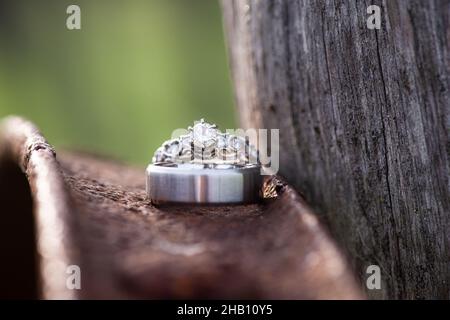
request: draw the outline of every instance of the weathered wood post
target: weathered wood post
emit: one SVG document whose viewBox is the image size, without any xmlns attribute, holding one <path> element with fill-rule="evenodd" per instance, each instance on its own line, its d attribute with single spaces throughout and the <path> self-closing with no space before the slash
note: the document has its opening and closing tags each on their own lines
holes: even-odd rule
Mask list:
<svg viewBox="0 0 450 320">
<path fill-rule="evenodd" d="M 287 1 L 277 0 L 257 1 L 223 0 L 222 5 L 236 99 L 243 127 L 280 128 L 280 152 L 281 172 L 325 217 L 333 233 L 350 254 L 363 282 L 367 265 L 381 266 L 381 297 L 398 298 L 450 298 L 449 215 L 449 106 L 448 77 L 449 1 L 439 1 Z M 367 29 L 367 7 L 373 4 L 381 7 L 381 29 Z"/>
</svg>

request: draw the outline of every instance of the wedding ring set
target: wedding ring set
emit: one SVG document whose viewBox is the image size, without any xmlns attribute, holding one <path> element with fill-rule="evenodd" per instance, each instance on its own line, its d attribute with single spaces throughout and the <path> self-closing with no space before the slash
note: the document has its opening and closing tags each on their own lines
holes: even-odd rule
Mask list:
<svg viewBox="0 0 450 320">
<path fill-rule="evenodd" d="M 154 204 L 176 203 L 195 204 L 234 204 L 253 203 L 259 201 L 263 180 L 262 169 L 258 161 L 258 151 L 245 137 L 221 132 L 216 125 L 207 123 L 202 119 L 187 129 L 188 133 L 177 138 L 166 141 L 156 151 L 151 162 L 146 171 L 146 186 L 148 196 Z"/>
</svg>

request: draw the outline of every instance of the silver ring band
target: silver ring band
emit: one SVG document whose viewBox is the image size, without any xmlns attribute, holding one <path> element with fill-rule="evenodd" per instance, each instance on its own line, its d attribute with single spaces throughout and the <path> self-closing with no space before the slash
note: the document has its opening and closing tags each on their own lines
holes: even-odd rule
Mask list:
<svg viewBox="0 0 450 320">
<path fill-rule="evenodd" d="M 146 183 L 147 193 L 153 204 L 173 203 L 196 204 L 234 204 L 253 203 L 258 201 L 262 187 L 263 178 L 260 165 L 250 164 L 238 166 L 234 165 L 216 165 L 212 166 L 195 164 L 155 163 L 148 166 L 146 172 Z"/>
</svg>

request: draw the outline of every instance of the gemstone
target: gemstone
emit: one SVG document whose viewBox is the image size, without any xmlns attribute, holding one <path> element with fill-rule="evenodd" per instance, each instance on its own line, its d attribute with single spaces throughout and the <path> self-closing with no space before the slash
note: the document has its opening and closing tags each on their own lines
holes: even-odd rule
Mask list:
<svg viewBox="0 0 450 320">
<path fill-rule="evenodd" d="M 221 149 L 222 149 L 226 148 L 227 144 L 227 139 L 225 135 L 219 135 L 217 138 L 217 147 Z"/>
<path fill-rule="evenodd" d="M 161 149 L 162 148 L 158 148 L 154 155 L 153 159 L 151 160 L 154 162 L 162 162 L 164 159 L 164 155 Z"/>
<path fill-rule="evenodd" d="M 217 134 L 217 130 L 209 124 L 205 122 L 199 122 L 194 125 L 193 130 L 193 135 L 194 143 L 198 143 L 204 146 L 209 145 L 214 142 L 215 137 L 216 139 Z"/>
<path fill-rule="evenodd" d="M 228 142 L 228 145 L 234 149 L 234 150 L 238 150 L 243 146 L 243 142 L 240 138 L 236 136 L 231 136 Z"/>
<path fill-rule="evenodd" d="M 182 148 L 185 148 L 190 149 L 191 145 L 192 138 L 191 135 L 183 135 L 179 137 L 179 138 Z"/>
<path fill-rule="evenodd" d="M 176 156 L 179 152 L 179 142 L 177 141 L 175 141 L 173 142 L 167 146 L 165 152 L 171 156 Z"/>
</svg>

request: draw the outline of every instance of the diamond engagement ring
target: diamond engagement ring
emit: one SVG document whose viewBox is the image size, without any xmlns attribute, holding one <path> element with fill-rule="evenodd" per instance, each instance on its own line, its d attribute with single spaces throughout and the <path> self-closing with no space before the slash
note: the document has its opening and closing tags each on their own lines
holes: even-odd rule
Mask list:
<svg viewBox="0 0 450 320">
<path fill-rule="evenodd" d="M 187 129 L 188 133 L 165 142 L 156 151 L 151 162 L 146 171 L 146 186 L 148 195 L 153 204 L 176 203 L 207 204 L 236 204 L 257 202 L 259 198 L 263 181 L 261 173 L 261 166 L 258 162 L 258 150 L 244 137 L 222 132 L 213 124 L 209 124 L 202 119 Z"/>
</svg>

